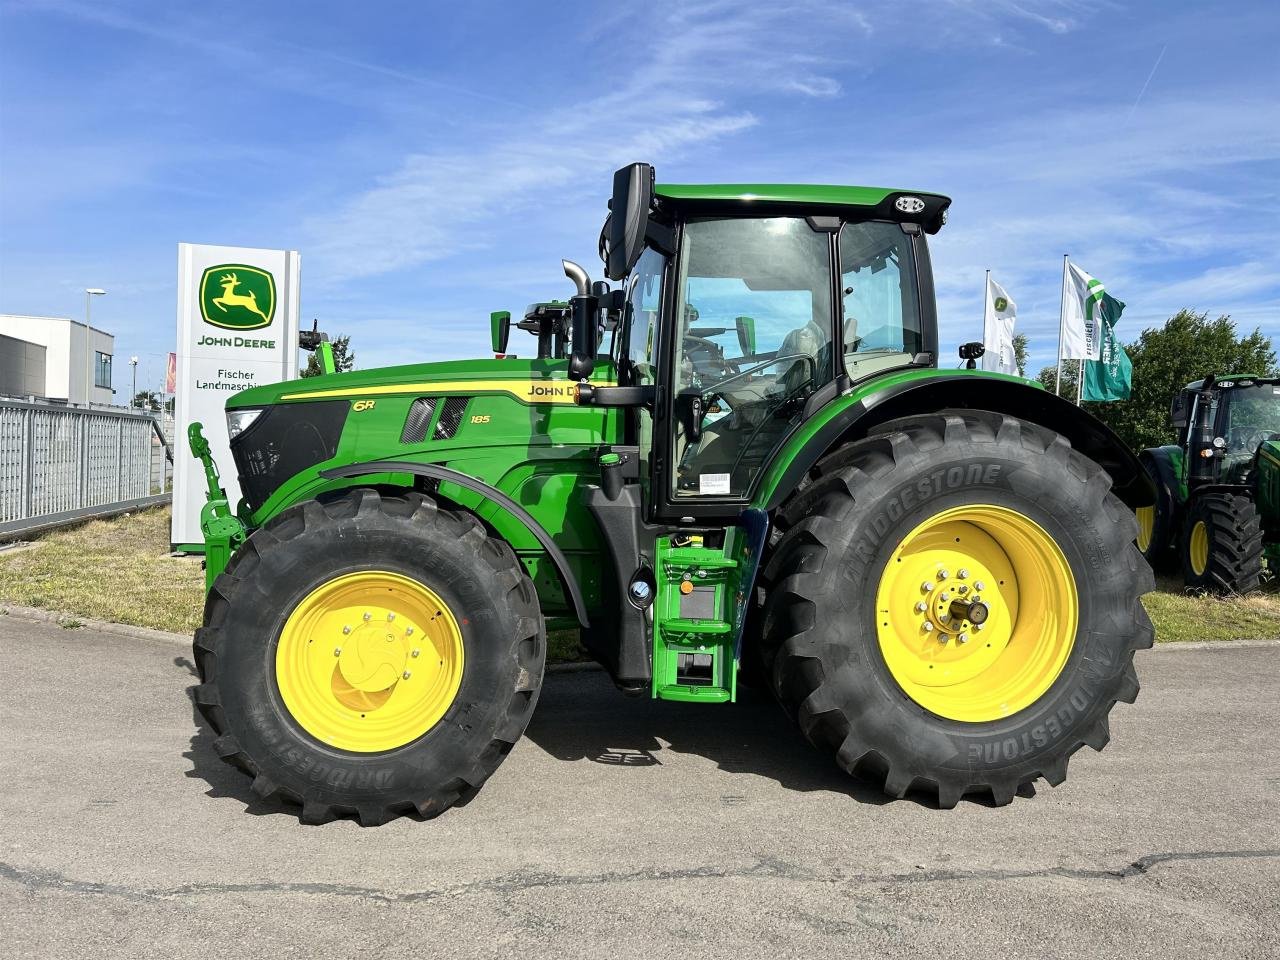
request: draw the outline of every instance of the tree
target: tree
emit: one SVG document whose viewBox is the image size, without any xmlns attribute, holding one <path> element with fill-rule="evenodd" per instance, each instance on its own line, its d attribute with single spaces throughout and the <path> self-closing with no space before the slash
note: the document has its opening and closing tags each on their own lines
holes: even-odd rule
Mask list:
<svg viewBox="0 0 1280 960">
<path fill-rule="evenodd" d="M 335 370 L 339 372 L 346 372 L 354 369 L 355 355 L 350 350 L 350 335 L 339 335 L 331 341 Z M 314 377 L 322 374 L 318 351 L 309 353 L 306 366 L 301 373 L 301 377 Z"/>
<path fill-rule="evenodd" d="M 1062 389 L 1060 395 L 1069 400 L 1075 402 L 1078 386 L 1079 360 L 1063 360 L 1062 365 Z M 1036 379 L 1050 392 L 1055 392 L 1055 387 L 1057 375 L 1057 365 L 1042 368 Z"/>
<path fill-rule="evenodd" d="M 1144 330 L 1136 341 L 1124 347 L 1134 367 L 1131 397 L 1125 401 L 1091 404 L 1088 409 L 1109 425 L 1135 450 L 1177 442 L 1169 418 L 1170 404 L 1175 393 L 1189 383 L 1210 374 L 1251 373 L 1267 376 L 1276 373 L 1276 358 L 1270 339 L 1256 329 L 1246 337 L 1238 337 L 1235 325 L 1227 315 L 1210 322 L 1206 314 L 1182 309 L 1162 327 Z"/>
<path fill-rule="evenodd" d="M 133 398 L 131 406 L 138 409 L 147 410 L 153 412 L 159 412 L 160 408 L 160 403 L 158 395 L 154 391 L 146 390 L 138 392 Z"/>
<path fill-rule="evenodd" d="M 1016 368 L 1018 376 L 1022 377 L 1026 377 L 1026 367 L 1028 360 L 1028 336 L 1023 333 L 1016 333 L 1013 339 L 1013 348 Z"/>
</svg>

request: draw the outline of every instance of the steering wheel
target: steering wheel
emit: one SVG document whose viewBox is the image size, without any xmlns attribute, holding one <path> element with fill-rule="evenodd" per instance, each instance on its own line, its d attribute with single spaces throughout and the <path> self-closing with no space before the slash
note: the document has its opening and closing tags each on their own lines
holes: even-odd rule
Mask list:
<svg viewBox="0 0 1280 960">
<path fill-rule="evenodd" d="M 692 362 L 692 354 L 699 351 L 704 352 L 712 365 L 718 367 L 718 371 L 712 371 L 712 377 L 723 378 L 727 375 L 737 372 L 738 368 L 737 364 L 724 359 L 724 348 L 713 340 L 695 335 L 685 334 L 683 338 L 683 355 Z"/>
<path fill-rule="evenodd" d="M 1257 450 L 1263 442 L 1273 437 L 1273 432 L 1263 428 L 1254 428 L 1238 431 L 1232 437 L 1231 447 L 1250 452 Z"/>
</svg>

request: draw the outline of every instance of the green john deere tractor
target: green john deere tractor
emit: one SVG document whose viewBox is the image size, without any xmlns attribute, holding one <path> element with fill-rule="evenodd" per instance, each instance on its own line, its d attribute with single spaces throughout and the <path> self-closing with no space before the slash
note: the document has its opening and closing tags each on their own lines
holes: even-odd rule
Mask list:
<svg viewBox="0 0 1280 960">
<path fill-rule="evenodd" d="M 373 825 L 407 812 L 429 817 L 472 797 L 521 737 L 539 698 L 549 629 L 574 627 L 621 691 L 708 708 L 736 699 L 740 675 L 770 689 L 814 746 L 896 798 L 913 791 L 949 808 L 969 793 L 1002 805 L 1038 777 L 1058 785 L 1075 750 L 1106 744 L 1111 706 L 1138 695 L 1132 653 L 1154 639 L 1138 597 L 1153 586 L 1132 512 L 1155 499 L 1147 472 L 1111 431 L 1070 403 L 1016 377 L 938 368 L 938 330 L 926 236 L 942 227 L 949 199 L 920 191 L 809 185 L 655 185 L 652 167 L 636 163 L 617 172 L 600 244 L 607 282 L 566 261 L 575 289 L 567 304 L 538 304 L 522 326 L 540 339 L 537 359 L 506 359 L 510 316 L 493 315 L 494 359 L 409 365 L 254 387 L 227 400 L 227 419 L 243 500 L 231 510 L 196 425 L 192 431 L 212 488 L 204 519 L 210 585 L 194 652 L 201 680 L 193 695 L 220 756 L 252 776 L 254 792 L 296 802 L 306 822 L 348 815 Z"/>
<path fill-rule="evenodd" d="M 1189 384 L 1175 395 L 1170 414 L 1178 443 L 1144 450 L 1139 457 L 1156 486 L 1156 504 L 1137 510 L 1140 527 L 1138 545 L 1154 568 L 1180 565 L 1188 587 L 1220 593 L 1246 593 L 1259 587 L 1264 559 L 1274 564 L 1280 544 L 1280 379 L 1244 374 L 1209 377 Z"/>
</svg>

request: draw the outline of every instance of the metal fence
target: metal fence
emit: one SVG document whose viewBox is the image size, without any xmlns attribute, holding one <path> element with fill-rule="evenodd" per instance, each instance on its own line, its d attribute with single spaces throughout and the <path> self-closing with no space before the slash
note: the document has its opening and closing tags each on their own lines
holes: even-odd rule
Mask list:
<svg viewBox="0 0 1280 960">
<path fill-rule="evenodd" d="M 0 399 L 0 538 L 7 538 L 88 517 L 122 512 L 168 501 L 171 491 L 171 442 L 153 415 L 132 411 L 100 409 L 87 410 L 43 403 Z"/>
</svg>

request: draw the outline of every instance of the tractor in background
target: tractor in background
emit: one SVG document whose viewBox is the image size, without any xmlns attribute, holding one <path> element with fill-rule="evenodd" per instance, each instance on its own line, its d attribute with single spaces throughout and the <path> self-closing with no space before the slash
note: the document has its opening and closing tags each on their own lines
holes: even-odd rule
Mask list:
<svg viewBox="0 0 1280 960">
<path fill-rule="evenodd" d="M 1139 457 L 1156 486 L 1156 504 L 1138 509 L 1140 549 L 1156 569 L 1180 569 L 1187 587 L 1222 594 L 1243 594 L 1258 589 L 1265 563 L 1273 568 L 1280 551 L 1280 379 L 1248 374 L 1210 376 L 1186 385 L 1171 401 L 1171 419 L 1178 443 L 1143 450 Z"/>
</svg>

